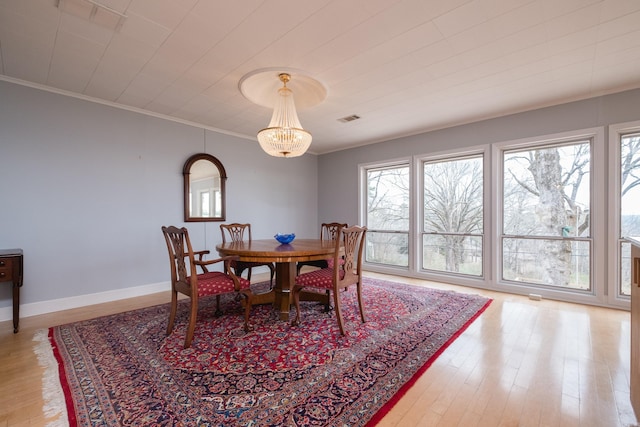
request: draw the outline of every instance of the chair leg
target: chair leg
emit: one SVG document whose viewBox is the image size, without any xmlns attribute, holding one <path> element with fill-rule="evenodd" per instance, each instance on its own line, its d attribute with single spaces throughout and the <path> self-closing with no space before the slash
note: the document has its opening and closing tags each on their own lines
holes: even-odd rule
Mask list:
<svg viewBox="0 0 640 427">
<path fill-rule="evenodd" d="M 250 282 L 251 281 L 252 269 L 250 266 L 248 269 L 247 280 Z"/>
<path fill-rule="evenodd" d="M 275 268 L 273 264 L 269 264 L 270 274 L 270 286 L 272 290 L 274 288 L 274 284 Z"/>
<path fill-rule="evenodd" d="M 177 310 L 177 293 L 176 291 L 172 291 L 170 309 L 170 313 L 166 335 L 170 335 L 173 329 Z"/>
<path fill-rule="evenodd" d="M 220 295 L 216 295 L 216 309 L 215 313 L 214 313 L 216 317 L 220 317 L 223 313 L 220 307 Z"/>
<path fill-rule="evenodd" d="M 292 294 L 296 311 L 296 315 L 294 319 L 292 320 L 291 325 L 294 326 L 298 326 L 300 323 L 300 308 L 299 299 L 300 293 L 303 288 L 303 287 L 295 285 L 293 289 Z"/>
<path fill-rule="evenodd" d="M 191 309 L 190 313 L 189 322 L 185 338 L 185 342 L 184 347 L 185 349 L 190 347 L 193 337 L 196 324 L 197 316 L 198 303 L 198 299 L 191 296 Z"/>
<path fill-rule="evenodd" d="M 325 305 L 324 310 L 325 313 L 329 313 L 333 308 L 331 305 L 330 300 L 331 295 L 329 290 L 326 290 L 327 301 Z"/>
<path fill-rule="evenodd" d="M 341 311 L 340 298 L 336 289 L 333 291 L 334 299 L 334 305 L 340 331 L 343 336 L 345 335 L 345 332 L 343 324 L 343 319 Z"/>
<path fill-rule="evenodd" d="M 249 332 L 251 329 L 249 325 L 249 321 L 250 313 L 252 306 L 252 300 L 253 294 L 249 291 L 243 291 L 242 294 L 246 298 L 245 305 L 244 326 L 244 328 L 245 332 Z"/>
<path fill-rule="evenodd" d="M 366 320 L 364 312 L 364 306 L 362 296 L 362 280 L 360 279 L 357 283 L 357 294 L 360 313 L 362 322 L 365 324 Z"/>
</svg>

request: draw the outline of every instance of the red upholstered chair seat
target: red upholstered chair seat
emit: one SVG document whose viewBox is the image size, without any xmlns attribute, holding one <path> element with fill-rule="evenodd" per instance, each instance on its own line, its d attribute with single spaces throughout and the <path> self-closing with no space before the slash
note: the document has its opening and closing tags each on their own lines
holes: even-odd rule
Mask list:
<svg viewBox="0 0 640 427">
<path fill-rule="evenodd" d="M 323 268 L 325 269 L 314 270 L 296 277 L 296 284 L 305 287 L 321 289 L 326 289 L 333 290 L 333 276 L 334 272 L 333 268 Z M 340 279 L 344 278 L 345 273 L 342 269 L 339 271 Z"/>
<path fill-rule="evenodd" d="M 218 295 L 226 293 L 234 292 L 235 289 L 233 280 L 228 275 L 221 272 L 209 272 L 197 275 L 198 279 L 198 295 L 203 296 Z M 250 289 L 250 282 L 244 278 L 238 277 L 240 285 L 240 290 L 246 289 Z M 187 281 L 191 280 L 187 277 Z"/>
</svg>

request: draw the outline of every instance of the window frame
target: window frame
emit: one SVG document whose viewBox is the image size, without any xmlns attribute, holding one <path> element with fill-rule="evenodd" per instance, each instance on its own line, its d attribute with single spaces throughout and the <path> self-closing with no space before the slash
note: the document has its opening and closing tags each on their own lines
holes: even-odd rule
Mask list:
<svg viewBox="0 0 640 427">
<path fill-rule="evenodd" d="M 621 188 L 620 176 L 621 172 L 620 157 L 620 146 L 621 138 L 626 135 L 640 132 L 640 121 L 633 121 L 614 124 L 610 125 L 608 129 L 608 147 L 609 163 L 608 188 L 609 192 L 608 205 L 608 236 L 607 247 L 616 249 L 608 252 L 608 268 L 610 280 L 608 281 L 607 292 L 607 303 L 612 306 L 617 306 L 625 308 L 630 308 L 630 296 L 622 295 L 619 291 L 619 285 L 621 281 L 620 273 L 621 259 L 621 226 L 620 222 L 621 198 L 619 197 Z"/>
<path fill-rule="evenodd" d="M 605 182 L 605 148 L 603 127 L 591 128 L 496 143 L 492 144 L 492 180 L 493 192 L 491 220 L 495 231 L 492 258 L 492 266 L 495 272 L 496 289 L 507 292 L 540 296 L 570 302 L 604 305 L 607 298 L 605 286 L 606 280 L 606 245 L 602 243 L 605 236 Z M 502 240 L 504 236 L 503 223 L 503 197 L 504 151 L 540 147 L 575 142 L 580 140 L 591 140 L 590 207 L 591 211 L 590 226 L 591 233 L 589 239 L 591 243 L 590 253 L 591 291 L 570 290 L 502 280 Z"/>
<path fill-rule="evenodd" d="M 463 150 L 450 150 L 417 156 L 415 156 L 414 164 L 416 179 L 415 191 L 416 203 L 413 211 L 417 211 L 415 228 L 416 232 L 414 240 L 416 247 L 414 264 L 418 273 L 438 281 L 453 277 L 464 282 L 470 282 L 477 286 L 478 281 L 484 280 L 491 275 L 488 252 L 490 248 L 490 239 L 487 232 L 489 227 L 490 219 L 487 215 L 490 198 L 490 176 L 487 172 L 490 164 L 490 152 L 488 144 L 483 146 L 469 147 Z M 422 268 L 422 260 L 424 256 L 423 237 L 426 234 L 424 230 L 424 164 L 434 162 L 440 162 L 460 160 L 475 157 L 481 157 L 483 170 L 483 193 L 482 197 L 483 213 L 482 248 L 482 274 L 477 276 L 459 273 L 428 269 Z"/>
<path fill-rule="evenodd" d="M 571 237 L 556 235 L 540 234 L 527 234 L 523 235 L 506 233 L 505 229 L 504 206 L 504 187 L 505 179 L 504 175 L 505 155 L 515 153 L 527 153 L 533 151 L 580 145 L 589 145 L 589 210 L 591 210 L 593 195 L 591 188 L 593 183 L 592 178 L 593 152 L 594 144 L 593 138 L 577 138 L 566 141 L 538 144 L 515 148 L 503 148 L 501 151 L 503 171 L 500 177 L 496 177 L 496 179 L 500 178 L 502 182 L 502 192 L 500 195 L 502 199 L 502 215 L 500 223 L 500 233 L 498 245 L 500 249 L 500 255 L 501 269 L 498 277 L 503 282 L 519 286 L 523 284 L 537 288 L 543 288 L 562 289 L 568 292 L 581 292 L 587 294 L 594 294 L 594 281 L 592 276 L 593 256 L 592 251 L 593 243 L 591 221 L 591 217 L 589 217 L 589 235 L 586 237 L 575 236 Z M 505 278 L 504 263 L 505 255 L 504 251 L 505 243 L 508 239 L 514 240 L 533 241 L 582 242 L 587 242 L 589 245 L 588 249 L 589 263 L 589 278 L 588 289 L 584 290 L 573 288 L 556 286 L 549 284 L 537 284 L 530 281 L 526 282 L 522 282 L 512 279 Z"/>
<path fill-rule="evenodd" d="M 408 235 L 408 254 L 407 267 L 388 264 L 376 263 L 366 261 L 366 253 L 363 257 L 363 265 L 365 269 L 370 271 L 391 274 L 404 274 L 415 270 L 414 258 L 415 248 L 415 244 L 412 237 L 414 235 L 413 224 L 415 199 L 414 182 L 413 177 L 414 173 L 411 160 L 411 157 L 404 157 L 382 162 L 363 163 L 358 165 L 359 174 L 358 190 L 359 210 L 358 215 L 360 224 L 368 227 L 368 196 L 367 187 L 369 170 L 399 167 L 408 167 L 409 173 L 409 212 Z"/>
</svg>

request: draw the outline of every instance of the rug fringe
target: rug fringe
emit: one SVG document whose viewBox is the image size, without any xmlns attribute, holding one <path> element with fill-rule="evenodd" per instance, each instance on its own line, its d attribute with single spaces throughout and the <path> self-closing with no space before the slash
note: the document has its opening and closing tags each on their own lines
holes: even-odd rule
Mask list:
<svg viewBox="0 0 640 427">
<path fill-rule="evenodd" d="M 37 356 L 39 365 L 45 368 L 43 376 L 43 398 L 44 402 L 43 411 L 46 418 L 50 418 L 57 417 L 57 419 L 47 422 L 47 427 L 64 427 L 69 426 L 64 394 L 59 379 L 59 375 L 58 364 L 52 349 L 48 334 L 48 329 L 41 329 L 36 331 L 33 339 L 36 343 L 34 346 L 34 352 Z"/>
</svg>

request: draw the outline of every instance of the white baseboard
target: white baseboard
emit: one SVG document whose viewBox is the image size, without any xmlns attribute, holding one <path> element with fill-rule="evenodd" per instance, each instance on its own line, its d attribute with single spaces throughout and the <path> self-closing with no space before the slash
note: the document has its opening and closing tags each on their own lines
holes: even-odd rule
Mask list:
<svg viewBox="0 0 640 427">
<path fill-rule="evenodd" d="M 25 304 L 20 304 L 20 318 L 44 314 L 96 304 L 120 300 L 140 296 L 171 290 L 170 281 L 152 284 L 91 294 Z M 13 319 L 12 305 L 6 307 L 0 307 L 0 321 L 7 321 Z"/>
</svg>

